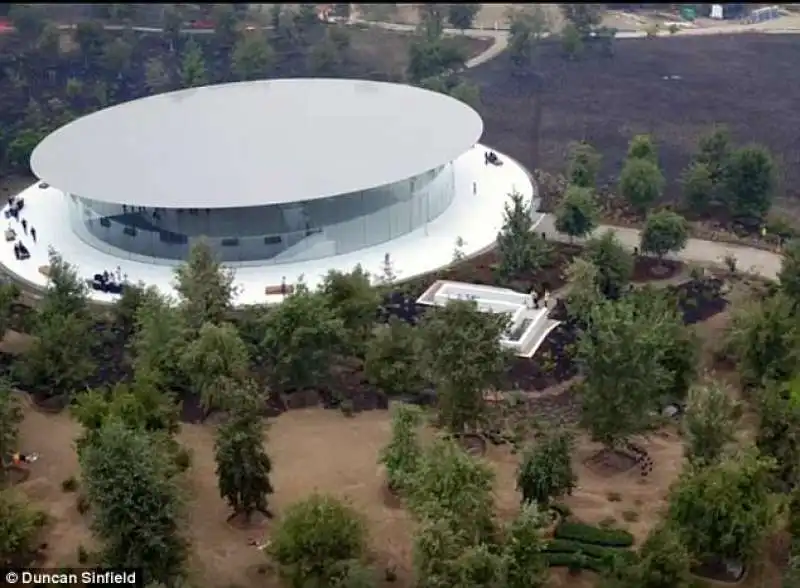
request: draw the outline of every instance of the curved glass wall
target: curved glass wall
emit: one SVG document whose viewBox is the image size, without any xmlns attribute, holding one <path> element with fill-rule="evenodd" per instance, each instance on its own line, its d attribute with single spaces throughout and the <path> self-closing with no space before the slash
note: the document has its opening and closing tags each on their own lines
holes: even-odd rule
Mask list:
<svg viewBox="0 0 800 588">
<path fill-rule="evenodd" d="M 286 204 L 224 209 L 158 209 L 103 203 L 70 194 L 70 220 L 72 228 L 85 243 L 116 256 L 155 262 L 159 260 L 185 260 L 193 243 L 204 237 L 212 246 L 222 262 L 237 264 L 255 263 L 272 264 L 290 263 L 344 254 L 394 239 L 421 227 L 441 214 L 450 204 L 454 196 L 454 171 L 450 163 L 409 179 L 370 190 L 323 199 Z"/>
</svg>

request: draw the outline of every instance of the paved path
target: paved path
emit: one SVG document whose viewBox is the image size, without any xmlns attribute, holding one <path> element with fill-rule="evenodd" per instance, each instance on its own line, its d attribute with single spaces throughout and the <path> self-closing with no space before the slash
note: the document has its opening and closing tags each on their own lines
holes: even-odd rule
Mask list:
<svg viewBox="0 0 800 588">
<path fill-rule="evenodd" d="M 722 264 L 727 256 L 733 256 L 737 261 L 737 266 L 740 271 L 757 274 L 770 279 L 776 278 L 781 266 L 781 256 L 776 253 L 755 248 L 693 238 L 688 241 L 686 248 L 677 254 L 669 257 L 687 262 L 718 264 Z M 595 236 L 609 230 L 614 231 L 621 243 L 631 249 L 639 246 L 640 234 L 639 229 L 602 225 L 594 232 Z M 552 215 L 547 214 L 536 229 L 545 233 L 549 239 L 565 242 L 569 242 L 569 237 L 557 232 L 554 227 Z"/>
</svg>

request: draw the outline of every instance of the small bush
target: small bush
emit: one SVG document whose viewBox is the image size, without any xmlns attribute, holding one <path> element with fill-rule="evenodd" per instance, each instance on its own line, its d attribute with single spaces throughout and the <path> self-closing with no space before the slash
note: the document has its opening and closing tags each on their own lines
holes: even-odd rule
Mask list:
<svg viewBox="0 0 800 588">
<path fill-rule="evenodd" d="M 594 526 L 581 523 L 563 522 L 555 529 L 554 537 L 558 539 L 565 539 L 609 547 L 629 547 L 634 543 L 634 538 L 632 534 L 624 530 L 618 529 L 604 529 Z"/>
<path fill-rule="evenodd" d="M 624 521 L 631 523 L 636 522 L 639 518 L 639 512 L 632 510 L 626 510 L 622 512 L 622 517 Z"/>
<path fill-rule="evenodd" d="M 565 519 L 572 515 L 572 511 L 569 506 L 562 503 L 555 503 L 550 506 L 551 510 L 558 514 L 561 517 Z"/>
<path fill-rule="evenodd" d="M 73 476 L 71 476 L 62 481 L 61 486 L 63 492 L 67 493 L 76 491 L 78 487 L 78 483 L 76 478 Z"/>
<path fill-rule="evenodd" d="M 86 564 L 89 559 L 89 553 L 83 545 L 79 545 L 77 549 L 77 560 L 79 564 Z"/>
<path fill-rule="evenodd" d="M 575 553 L 544 553 L 543 555 L 548 567 L 567 567 L 571 570 L 588 570 L 600 573 L 606 570 L 606 565 L 601 561 L 595 558 L 588 557 L 584 555 Z"/>
<path fill-rule="evenodd" d="M 618 492 L 609 492 L 607 495 L 607 500 L 610 502 L 621 502 L 622 500 L 622 495 Z"/>
<path fill-rule="evenodd" d="M 89 499 L 84 495 L 82 494 L 77 497 L 76 508 L 80 514 L 84 514 L 89 511 L 90 506 Z"/>
<path fill-rule="evenodd" d="M 181 448 L 176 452 L 175 459 L 175 464 L 181 472 L 187 471 L 191 466 L 192 460 L 192 456 L 190 451 L 185 448 Z"/>
<path fill-rule="evenodd" d="M 616 524 L 616 519 L 612 516 L 607 516 L 598 522 L 598 526 L 602 529 L 606 529 L 613 528 Z"/>
<path fill-rule="evenodd" d="M 398 577 L 396 572 L 396 568 L 393 566 L 389 566 L 384 571 L 384 580 L 388 583 L 393 583 L 397 581 Z"/>
<path fill-rule="evenodd" d="M 353 417 L 355 412 L 354 404 L 351 399 L 344 399 L 340 405 L 340 409 L 343 415 L 347 417 Z"/>
</svg>

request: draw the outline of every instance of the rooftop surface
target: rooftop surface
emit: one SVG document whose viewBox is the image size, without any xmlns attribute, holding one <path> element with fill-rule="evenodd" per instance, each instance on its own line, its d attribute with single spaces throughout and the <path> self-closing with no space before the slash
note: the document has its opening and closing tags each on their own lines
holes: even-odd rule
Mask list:
<svg viewBox="0 0 800 588">
<path fill-rule="evenodd" d="M 359 191 L 399 181 L 452 161 L 478 142 L 484 128 L 480 117 L 471 107 L 445 95 L 402 84 L 342 79 L 284 79 L 214 85 L 157 95 L 117 105 L 78 119 L 50 134 L 34 149 L 30 165 L 36 176 L 61 190 L 90 199 L 112 203 L 165 208 L 218 208 L 255 206 L 317 199 Z"/>
</svg>

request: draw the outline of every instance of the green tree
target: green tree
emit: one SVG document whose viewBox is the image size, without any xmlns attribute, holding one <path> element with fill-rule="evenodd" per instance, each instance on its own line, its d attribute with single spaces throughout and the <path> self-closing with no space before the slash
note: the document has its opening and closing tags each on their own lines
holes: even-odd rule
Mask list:
<svg viewBox="0 0 800 588">
<path fill-rule="evenodd" d="M 265 35 L 260 33 L 246 33 L 240 37 L 236 43 L 231 57 L 232 71 L 238 80 L 255 80 L 267 77 L 268 69 L 274 61 L 273 51 Z"/>
<path fill-rule="evenodd" d="M 450 96 L 470 106 L 475 109 L 479 108 L 481 104 L 481 97 L 480 86 L 469 82 L 462 80 L 452 86 L 449 91 Z"/>
<path fill-rule="evenodd" d="M 590 188 L 584 188 L 572 185 L 567 188 L 563 199 L 556 211 L 555 226 L 557 231 L 569 235 L 571 240 L 576 237 L 581 238 L 591 234 L 597 226 L 599 210 L 592 192 Z"/>
<path fill-rule="evenodd" d="M 665 182 L 663 175 L 657 164 L 648 159 L 636 158 L 629 158 L 623 167 L 619 181 L 619 188 L 622 195 L 638 212 L 643 213 L 660 198 L 664 190 Z"/>
<path fill-rule="evenodd" d="M 0 340 L 11 325 L 13 307 L 19 298 L 21 293 L 20 289 L 16 284 L 10 283 L 0 284 Z"/>
<path fill-rule="evenodd" d="M 32 334 L 36 337 L 31 349 L 23 355 L 17 374 L 25 385 L 40 390 L 49 397 L 67 396 L 82 388 L 94 369 L 86 283 L 79 277 L 76 269 L 51 250 L 49 256 L 49 279 L 48 286 L 37 310 Z"/>
<path fill-rule="evenodd" d="M 789 382 L 768 385 L 758 396 L 758 413 L 759 419 L 755 442 L 762 455 L 775 459 L 776 465 L 774 475 L 782 489 L 800 489 L 800 381 L 796 378 Z"/>
<path fill-rule="evenodd" d="M 513 64 L 519 67 L 524 67 L 532 63 L 538 44 L 548 31 L 548 24 L 544 11 L 540 6 L 530 5 L 521 8 L 511 5 L 512 10 L 508 13 L 507 18 L 510 24 L 508 44 L 508 52 Z"/>
<path fill-rule="evenodd" d="M 442 38 L 445 21 L 448 11 L 448 7 L 446 4 L 432 3 L 426 3 L 418 6 L 420 21 L 418 29 L 427 40 L 438 40 Z"/>
<path fill-rule="evenodd" d="M 782 258 L 781 269 L 778 275 L 781 289 L 790 300 L 796 304 L 800 303 L 800 239 L 792 239 L 784 249 Z"/>
<path fill-rule="evenodd" d="M 536 503 L 529 502 L 522 505 L 521 510 L 506 529 L 506 538 L 503 551 L 505 563 L 505 587 L 510 588 L 536 588 L 545 585 L 548 576 L 545 561 L 543 554 L 544 544 L 543 534 L 547 519 L 539 509 Z"/>
<path fill-rule="evenodd" d="M 156 94 L 169 89 L 171 85 L 170 75 L 161 59 L 156 56 L 147 60 L 145 64 L 145 84 L 150 92 Z"/>
<path fill-rule="evenodd" d="M 10 567 L 29 566 L 35 558 L 38 536 L 46 520 L 46 515 L 34 509 L 18 495 L 11 490 L 0 490 L 0 565 Z"/>
<path fill-rule="evenodd" d="M 712 382 L 708 384 L 693 387 L 689 394 L 686 412 L 683 422 L 684 433 L 687 439 L 687 456 L 690 462 L 701 464 L 713 464 L 724 458 L 726 450 L 736 439 L 736 425 L 740 409 L 737 402 L 731 398 L 728 390 L 718 382 Z"/>
<path fill-rule="evenodd" d="M 362 518 L 352 508 L 333 497 L 315 494 L 291 505 L 284 514 L 271 536 L 268 553 L 281 567 L 284 574 L 294 587 L 317 585 L 326 586 L 333 584 L 341 573 L 343 563 L 359 560 L 363 557 L 366 545 L 366 529 Z"/>
<path fill-rule="evenodd" d="M 150 434 L 140 430 L 130 429 L 120 422 L 112 420 L 104 425 L 79 454 L 83 487 L 91 506 L 92 528 L 102 542 L 101 558 L 104 565 L 121 568 L 137 568 L 142 572 L 144 585 L 157 582 L 170 585 L 183 574 L 187 550 L 186 541 L 180 536 L 179 523 L 182 512 L 174 465 L 161 446 L 153 443 Z"/>
<path fill-rule="evenodd" d="M 509 195 L 510 202 L 505 204 L 504 224 L 497 238 L 497 244 L 500 258 L 499 273 L 506 279 L 510 279 L 534 272 L 547 263 L 551 251 L 546 242 L 533 232 L 533 215 L 532 204 L 526 201 L 520 193 L 514 192 Z"/>
<path fill-rule="evenodd" d="M 193 389 L 200 394 L 202 404 L 206 413 L 218 408 L 227 408 L 226 393 L 231 385 L 235 385 L 244 381 L 249 365 L 248 350 L 235 328 L 227 323 L 218 325 L 207 323 L 201 327 L 196 338 L 187 344 L 180 360 L 181 369 L 186 374 Z"/>
<path fill-rule="evenodd" d="M 395 317 L 391 317 L 386 328 L 379 327 L 368 344 L 364 364 L 364 372 L 370 383 L 377 387 L 389 396 L 395 396 L 418 392 L 424 388 L 425 382 L 422 371 L 422 341 L 414 327 Z"/>
<path fill-rule="evenodd" d="M 446 73 L 460 70 L 464 67 L 467 57 L 462 46 L 458 44 L 451 38 L 438 38 L 432 39 L 425 37 L 413 41 L 409 49 L 409 62 L 407 68 L 407 75 L 410 81 L 416 84 L 425 79 L 438 76 Z"/>
<path fill-rule="evenodd" d="M 661 398 L 669 392 L 675 381 L 675 375 L 665 366 L 672 343 L 676 325 L 683 325 L 673 307 L 663 298 L 652 293 L 647 296 L 648 301 L 627 297 L 616 302 L 606 302 L 595 307 L 590 314 L 587 329 L 581 334 L 578 345 L 578 355 L 585 377 L 581 387 L 582 397 L 582 421 L 594 439 L 612 447 L 650 429 L 654 425 Z"/>
<path fill-rule="evenodd" d="M 422 413 L 415 405 L 399 404 L 392 408 L 391 437 L 389 443 L 382 449 L 379 462 L 385 467 L 389 489 L 398 492 L 404 492 L 408 489 L 408 485 L 414 474 L 421 458 L 421 448 L 418 437 L 418 430 L 422 422 Z"/>
<path fill-rule="evenodd" d="M 229 419 L 218 428 L 215 443 L 215 460 L 220 494 L 234 511 L 230 518 L 243 513 L 248 522 L 253 512 L 259 512 L 271 518 L 266 497 L 274 491 L 270 482 L 271 462 L 264 449 L 261 419 L 260 415 L 263 401 L 251 385 L 245 385 L 234 393 L 229 414 Z"/>
<path fill-rule="evenodd" d="M 444 520 L 455 533 L 464 533 L 468 545 L 475 545 L 490 538 L 494 532 L 492 490 L 494 482 L 494 471 L 486 464 L 467 454 L 455 441 L 448 439 L 438 439 L 424 450 L 408 483 L 406 491 L 409 508 L 418 520 Z"/>
<path fill-rule="evenodd" d="M 709 133 L 701 137 L 698 144 L 698 151 L 695 155 L 694 160 L 695 163 L 706 166 L 709 172 L 710 179 L 713 187 L 716 190 L 725 177 L 729 158 L 732 150 L 731 139 L 728 128 L 723 125 L 717 125 Z"/>
<path fill-rule="evenodd" d="M 589 317 L 592 309 L 603 300 L 603 295 L 598 285 L 600 277 L 599 269 L 592 263 L 582 258 L 575 258 L 566 269 L 565 273 L 568 289 L 564 299 L 568 314 L 572 318 L 584 321 Z"/>
<path fill-rule="evenodd" d="M 663 210 L 648 215 L 643 229 L 640 236 L 640 248 L 643 253 L 655 254 L 661 260 L 667 253 L 676 253 L 685 247 L 689 238 L 689 228 L 685 218 L 669 210 Z"/>
<path fill-rule="evenodd" d="M 263 337 L 259 348 L 272 370 L 272 375 L 279 390 L 301 389 L 317 385 L 327 377 L 333 356 L 341 349 L 345 337 L 343 321 L 332 308 L 324 294 L 310 291 L 301 284 L 276 308 L 269 311 L 261 320 Z"/>
<path fill-rule="evenodd" d="M 445 308 L 439 308 L 425 316 L 420 328 L 423 343 L 425 368 L 429 380 L 436 385 L 440 423 L 453 433 L 462 433 L 471 428 L 477 428 L 483 421 L 486 411 L 484 395 L 485 391 L 498 384 L 510 358 L 509 352 L 500 345 L 500 339 L 507 327 L 506 316 L 480 312 L 473 301 L 452 300 Z"/>
<path fill-rule="evenodd" d="M 715 187 L 710 168 L 707 164 L 695 161 L 687 167 L 682 176 L 681 181 L 684 199 L 686 206 L 692 211 L 698 213 L 706 212 L 709 208 L 713 200 Z"/>
<path fill-rule="evenodd" d="M 78 46 L 85 66 L 90 69 L 95 68 L 100 64 L 104 52 L 104 48 L 107 41 L 107 35 L 101 23 L 94 21 L 85 21 L 77 23 L 74 34 L 74 39 Z"/>
<path fill-rule="evenodd" d="M 602 160 L 601 156 L 593 146 L 583 140 L 570 145 L 567 161 L 567 176 L 568 182 L 572 185 L 584 188 L 595 189 L 597 178 Z"/>
<path fill-rule="evenodd" d="M 237 292 L 233 282 L 235 277 L 233 271 L 222 266 L 208 243 L 203 240 L 192 246 L 187 261 L 175 270 L 176 283 L 175 287 L 181 298 L 181 309 L 185 317 L 186 325 L 195 333 L 206 323 L 219 324 L 225 321 L 232 306 L 232 301 Z"/>
<path fill-rule="evenodd" d="M 571 462 L 571 455 L 573 448 L 573 438 L 570 432 L 560 431 L 554 434 L 549 435 L 526 451 L 517 473 L 517 487 L 521 492 L 523 502 L 535 502 L 541 507 L 546 507 L 552 499 L 571 493 L 577 481 Z"/>
<path fill-rule="evenodd" d="M 747 560 L 754 555 L 760 543 L 775 522 L 777 511 L 770 489 L 770 473 L 775 464 L 772 460 L 760 458 L 755 452 L 744 452 L 710 466 L 685 470 L 676 486 L 670 494 L 668 516 L 692 557 L 702 560 Z"/>
<path fill-rule="evenodd" d="M 0 458 L 1 462 L 4 466 L 6 460 L 13 454 L 19 450 L 18 443 L 18 433 L 20 424 L 24 418 L 21 405 L 18 398 L 14 394 L 11 384 L 8 380 L 0 380 Z M 2 483 L 5 473 L 5 468 L 0 468 L 0 483 Z"/>
<path fill-rule="evenodd" d="M 588 36 L 594 28 L 601 23 L 603 15 L 603 5 L 599 4 L 561 4 L 560 7 L 564 19 L 574 26 L 580 34 L 584 37 Z"/>
<path fill-rule="evenodd" d="M 691 572 L 691 558 L 676 532 L 667 525 L 658 525 L 648 536 L 642 545 L 634 561 L 618 560 L 609 572 L 605 574 L 600 583 L 600 588 L 689 588 L 695 585 Z"/>
<path fill-rule="evenodd" d="M 735 149 L 730 155 L 727 162 L 723 184 L 725 195 L 725 200 L 733 215 L 740 218 L 749 218 L 763 220 L 770 209 L 775 188 L 775 165 L 772 155 L 765 147 L 758 145 L 751 145 Z"/>
<path fill-rule="evenodd" d="M 380 292 L 371 285 L 369 273 L 363 270 L 359 264 L 352 272 L 347 273 L 331 270 L 326 276 L 321 286 L 321 290 L 328 300 L 329 305 L 341 319 L 346 335 L 348 350 L 354 354 L 363 357 L 368 350 L 367 345 L 373 331 L 375 320 L 381 301 Z"/>
<path fill-rule="evenodd" d="M 205 60 L 201 48 L 193 39 L 189 39 L 185 44 L 182 53 L 180 72 L 180 77 L 182 88 L 188 88 L 202 86 L 208 84 L 208 78 Z"/>
<path fill-rule="evenodd" d="M 563 27 L 561 31 L 561 44 L 565 55 L 570 59 L 578 59 L 583 53 L 585 46 L 584 37 L 574 24 L 567 22 Z"/>
<path fill-rule="evenodd" d="M 633 137 L 629 144 L 627 155 L 627 160 L 638 159 L 646 160 L 658 166 L 658 151 L 654 140 L 652 136 L 647 134 L 641 134 Z"/>
<path fill-rule="evenodd" d="M 166 390 L 180 388 L 184 386 L 184 378 L 179 364 L 186 342 L 186 330 L 183 318 L 170 299 L 164 296 L 153 286 L 143 292 L 141 303 L 136 313 L 136 326 L 131 345 L 133 356 L 134 375 L 137 380 L 145 380 Z"/>
<path fill-rule="evenodd" d="M 134 49 L 132 45 L 121 38 L 116 38 L 105 45 L 102 57 L 102 65 L 114 78 L 119 79 L 126 73 L 132 64 L 132 60 Z"/>
<path fill-rule="evenodd" d="M 452 27 L 463 31 L 472 27 L 475 18 L 480 11 L 482 4 L 475 4 L 466 3 L 462 4 L 446 4 L 447 20 Z"/>
<path fill-rule="evenodd" d="M 633 275 L 634 261 L 632 254 L 625 248 L 617 238 L 613 230 L 609 230 L 604 233 L 587 241 L 585 245 L 582 257 L 596 267 L 599 274 L 598 281 L 598 286 L 603 295 L 610 298 L 617 298 L 629 283 Z"/>
</svg>

